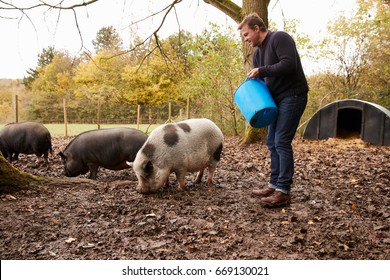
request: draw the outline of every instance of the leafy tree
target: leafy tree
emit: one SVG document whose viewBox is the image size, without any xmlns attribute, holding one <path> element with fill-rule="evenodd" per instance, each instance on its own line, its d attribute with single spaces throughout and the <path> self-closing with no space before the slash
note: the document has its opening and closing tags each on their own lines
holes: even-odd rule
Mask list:
<svg viewBox="0 0 390 280">
<path fill-rule="evenodd" d="M 368 57 L 367 62 L 368 66 L 362 74 L 362 91 L 358 94 L 364 99 L 378 103 L 387 108 L 390 108 L 390 63 L 390 7 L 389 2 L 377 0 L 365 1 L 359 0 L 359 13 L 360 17 L 364 17 L 365 14 L 367 19 L 366 25 L 369 30 L 368 34 L 370 39 L 370 43 L 368 47 L 367 56 Z"/>
<path fill-rule="evenodd" d="M 245 76 L 242 70 L 242 58 L 240 55 L 240 43 L 234 35 L 233 29 L 222 32 L 216 24 L 211 24 L 209 28 L 204 30 L 202 34 L 196 38 L 192 48 L 193 56 L 190 60 L 193 65 L 193 72 L 190 78 L 185 80 L 184 91 L 188 92 L 195 104 L 193 107 L 197 108 L 197 114 L 201 116 L 206 116 L 216 121 L 225 131 L 229 130 L 237 135 L 239 134 L 240 126 L 242 130 L 244 120 L 239 121 L 240 114 L 237 110 L 233 99 L 234 91 Z"/>
<path fill-rule="evenodd" d="M 39 71 L 39 69 L 44 67 L 51 63 L 53 59 L 56 52 L 54 46 L 50 46 L 48 47 L 43 49 L 41 53 L 39 54 L 38 55 L 38 60 L 36 69 L 30 68 L 26 71 L 28 75 L 24 77 L 23 82 L 23 83 L 27 89 L 31 89 L 32 83 L 37 79 Z"/>
<path fill-rule="evenodd" d="M 13 110 L 12 109 L 13 101 L 12 99 L 14 90 L 17 82 L 10 80 L 1 80 L 0 87 L 0 122 L 7 122 L 11 121 L 13 116 L 12 115 Z"/>
<path fill-rule="evenodd" d="M 390 107 L 389 93 L 390 89 L 389 83 L 390 77 L 390 70 L 389 66 L 390 56 L 390 13 L 389 5 L 380 0 L 371 0 L 367 1 L 359 0 L 357 12 L 351 16 L 341 16 L 333 22 L 329 23 L 329 35 L 320 49 L 324 61 L 329 61 L 329 67 L 325 73 L 319 74 L 310 79 L 310 88 L 309 109 L 307 113 L 313 114 L 317 110 L 324 105 L 334 100 L 352 98 L 361 99 L 380 104 L 385 107 Z"/>
<path fill-rule="evenodd" d="M 71 99 L 73 94 L 73 85 L 72 78 L 75 66 L 77 62 L 65 52 L 57 52 L 54 56 L 53 60 L 46 66 L 39 69 L 38 76 L 36 80 L 32 84 L 32 93 L 30 101 L 29 115 L 31 119 L 34 119 L 44 121 L 57 120 L 62 119 L 63 98 Z"/>
<path fill-rule="evenodd" d="M 96 53 L 100 52 L 101 51 L 108 51 L 115 52 L 121 50 L 122 46 L 122 40 L 116 30 L 113 26 L 107 26 L 109 27 L 104 27 L 99 30 L 97 34 L 96 39 L 91 42 L 94 46 Z"/>
<path fill-rule="evenodd" d="M 193 50 L 191 47 L 195 39 L 191 33 L 187 31 L 181 31 L 178 33 L 176 33 L 168 37 L 166 41 L 169 46 L 172 53 L 174 53 L 175 60 L 178 61 L 182 64 L 182 68 L 180 68 L 186 76 L 190 75 L 191 68 L 190 59 L 193 55 Z"/>
<path fill-rule="evenodd" d="M 187 32 L 172 35 L 166 39 L 158 42 L 158 46 L 161 52 L 152 52 L 149 50 L 157 47 L 157 42 L 153 41 L 138 48 L 138 52 L 124 69 L 122 76 L 121 99 L 130 104 L 156 106 L 160 107 L 169 102 L 173 103 L 175 109 L 184 104 L 184 96 L 180 90 L 179 83 L 190 75 L 190 66 L 188 60 L 190 53 L 188 42 L 191 42 L 192 36 Z M 158 111 L 152 116 L 152 111 L 148 109 L 149 119 L 162 117 L 166 119 L 169 116 L 162 116 Z M 186 43 L 181 43 L 184 36 Z"/>
<path fill-rule="evenodd" d="M 127 63 L 127 56 L 116 56 L 110 51 L 102 50 L 94 57 L 88 61 L 80 64 L 76 71 L 73 79 L 75 84 L 75 95 L 78 100 L 83 100 L 82 104 L 89 104 L 89 106 L 83 106 L 84 113 L 91 118 L 95 118 L 98 101 L 103 107 L 103 115 L 111 114 L 107 110 L 107 105 L 111 103 L 118 105 L 118 101 L 122 74 Z M 119 116 L 116 113 L 114 115 Z"/>
</svg>

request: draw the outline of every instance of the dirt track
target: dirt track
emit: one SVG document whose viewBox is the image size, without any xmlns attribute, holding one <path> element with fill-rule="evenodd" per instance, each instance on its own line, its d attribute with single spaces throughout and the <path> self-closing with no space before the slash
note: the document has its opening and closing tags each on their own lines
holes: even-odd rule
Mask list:
<svg viewBox="0 0 390 280">
<path fill-rule="evenodd" d="M 390 259 L 390 147 L 380 147 L 367 145 L 359 140 L 295 141 L 296 173 L 291 207 L 272 209 L 261 207 L 256 198 L 249 197 L 252 188 L 266 186 L 268 171 L 268 152 L 265 146 L 257 144 L 246 147 L 238 146 L 238 138 L 227 138 L 221 161 L 215 176 L 215 187 L 209 188 L 203 184 L 195 186 L 190 183 L 194 175 L 187 175 L 187 191 L 178 192 L 172 176 L 171 186 L 154 195 L 145 196 L 135 192 L 136 178 L 132 170 L 118 171 L 99 170 L 97 181 L 74 179 L 71 184 L 45 184 L 16 191 L 0 186 L 0 213 L 2 220 L 0 227 L 0 258 L 4 259 L 300 259 Z M 21 156 L 14 166 L 26 172 L 52 178 L 62 178 L 62 164 L 56 155 L 48 166 L 35 163 L 35 156 Z M 69 140 L 54 138 L 53 143 L 55 154 L 65 147 Z"/>
</svg>

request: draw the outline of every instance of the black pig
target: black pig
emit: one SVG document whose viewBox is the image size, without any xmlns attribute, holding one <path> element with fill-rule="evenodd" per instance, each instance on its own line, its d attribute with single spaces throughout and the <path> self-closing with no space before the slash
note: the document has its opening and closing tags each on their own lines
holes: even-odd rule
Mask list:
<svg viewBox="0 0 390 280">
<path fill-rule="evenodd" d="M 43 155 L 46 162 L 48 162 L 48 156 L 49 152 L 52 153 L 52 146 L 50 133 L 46 127 L 40 123 L 34 122 L 23 122 L 19 123 L 9 123 L 0 130 L 0 149 L 4 157 L 10 162 L 17 160 L 20 153 L 25 154 L 35 154 L 39 159 Z"/>
<path fill-rule="evenodd" d="M 64 151 L 59 153 L 62 159 L 64 166 L 64 172 L 65 176 L 72 177 L 82 174 L 86 174 L 90 170 L 89 179 L 96 179 L 98 168 L 100 166 L 112 170 L 121 170 L 129 167 L 125 161 L 133 161 L 138 151 L 147 139 L 147 134 L 139 130 L 131 128 L 111 128 L 109 129 L 100 129 L 88 131 L 80 134 L 73 139 L 67 146 Z"/>
</svg>

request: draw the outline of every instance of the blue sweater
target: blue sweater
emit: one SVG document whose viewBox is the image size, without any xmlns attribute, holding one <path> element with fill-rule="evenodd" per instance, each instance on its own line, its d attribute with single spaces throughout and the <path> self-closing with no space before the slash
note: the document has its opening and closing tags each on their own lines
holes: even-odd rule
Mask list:
<svg viewBox="0 0 390 280">
<path fill-rule="evenodd" d="M 253 55 L 253 66 L 259 68 L 259 78 L 265 82 L 272 96 L 276 103 L 280 101 L 285 97 L 290 96 L 307 95 L 308 90 L 308 85 L 293 38 L 285 32 L 281 31 L 269 31 L 261 46 L 256 49 Z"/>
</svg>

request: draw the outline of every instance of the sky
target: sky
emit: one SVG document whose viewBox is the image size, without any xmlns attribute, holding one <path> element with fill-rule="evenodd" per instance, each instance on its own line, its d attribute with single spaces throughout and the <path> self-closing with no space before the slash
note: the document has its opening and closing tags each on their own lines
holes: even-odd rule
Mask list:
<svg viewBox="0 0 390 280">
<path fill-rule="evenodd" d="M 92 40 L 96 38 L 96 34 L 102 27 L 113 26 L 121 36 L 126 47 L 135 33 L 144 38 L 157 29 L 161 21 L 161 15 L 152 17 L 145 21 L 140 21 L 149 15 L 158 11 L 167 6 L 173 0 L 100 0 L 87 7 L 83 7 L 76 10 L 79 28 L 82 35 L 81 39 L 74 20 L 74 14 L 70 11 L 57 12 L 45 9 L 36 9 L 28 11 L 28 16 L 21 17 L 21 12 L 8 12 L 0 9 L 0 38 L 2 38 L 0 46 L 0 79 L 16 79 L 26 77 L 26 70 L 36 67 L 38 54 L 45 48 L 49 46 L 54 46 L 56 50 L 66 50 L 74 56 L 85 50 L 93 51 Z M 287 19 L 300 19 L 300 30 L 315 40 L 326 34 L 326 24 L 337 16 L 352 12 L 352 8 L 356 6 L 356 0 L 271 0 L 269 7 L 269 19 L 277 24 L 277 28 L 281 28 L 283 17 Z M 201 0 L 183 0 L 176 8 L 176 14 L 171 12 L 159 34 L 163 38 L 182 29 L 187 30 L 195 34 L 208 27 L 210 22 L 218 23 L 223 29 L 233 25 L 235 31 L 237 25 L 234 21 L 215 8 Z M 13 0 L 13 3 L 25 7 L 36 0 Z M 303 62 L 304 68 L 310 69 L 309 62 Z M 66 0 L 65 3 L 80 2 L 80 0 Z M 234 0 L 240 6 L 242 1 Z"/>
</svg>

